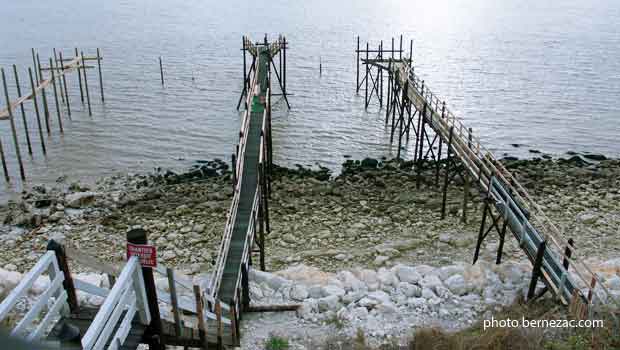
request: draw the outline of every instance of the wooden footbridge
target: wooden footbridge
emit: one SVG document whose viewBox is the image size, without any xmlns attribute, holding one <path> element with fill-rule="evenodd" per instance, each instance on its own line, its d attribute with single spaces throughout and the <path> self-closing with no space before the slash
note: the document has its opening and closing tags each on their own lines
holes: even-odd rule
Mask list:
<svg viewBox="0 0 620 350">
<path fill-rule="evenodd" d="M 573 238 L 567 237 L 548 217 L 511 173 L 486 149 L 482 146 L 479 138 L 456 117 L 417 74 L 413 62 L 413 41 L 409 46 L 409 58 L 404 55 L 402 35 L 397 48 L 393 37 L 390 49 L 385 49 L 382 40 L 375 50 L 366 44 L 366 50 L 360 49 L 359 36 L 357 42 L 357 93 L 364 87 L 366 109 L 374 97 L 382 108 L 385 101 L 385 125 L 390 128 L 391 142 L 397 138 L 397 158 L 401 159 L 401 149 L 411 134 L 415 139 L 413 159 L 417 174 L 417 188 L 421 185 L 423 171 L 431 171 L 436 176 L 432 184 L 440 188 L 440 172 L 443 176 L 441 218 L 445 218 L 447 189 L 450 182 L 458 175 L 464 184 L 463 220 L 466 220 L 468 199 L 471 183 L 475 183 L 484 197 L 483 217 L 475 250 L 473 262 L 477 261 L 483 240 L 495 228 L 499 235 L 499 241 L 496 262 L 500 263 L 507 229 L 511 230 L 513 236 L 534 267 L 527 298 L 534 299 L 550 290 L 579 317 L 592 317 L 594 312 L 612 307 L 617 310 L 619 305 L 593 271 L 585 264 Z M 536 295 L 536 287 L 540 279 L 546 286 Z M 360 65 L 365 66 L 365 73 L 360 82 Z M 388 77 L 385 90 L 383 76 Z M 487 229 L 487 218 L 491 219 Z"/>
<path fill-rule="evenodd" d="M 13 327 L 11 335 L 24 337 L 27 341 L 62 349 L 136 349 L 139 344 L 148 344 L 150 349 L 164 349 L 168 346 L 182 346 L 186 348 L 219 349 L 239 346 L 239 325 L 243 312 L 250 311 L 248 272 L 253 253 L 258 253 L 261 268 L 265 269 L 264 252 L 265 233 L 269 231 L 268 199 L 270 191 L 271 159 L 271 97 L 272 67 L 286 103 L 285 83 L 281 76 L 285 76 L 286 39 L 280 36 L 277 41 L 254 43 L 243 37 L 244 66 L 244 85 L 245 109 L 239 135 L 239 142 L 233 155 L 233 181 L 234 193 L 215 269 L 207 285 L 197 285 L 177 275 L 172 269 L 161 266 L 148 266 L 154 255 L 154 247 L 148 245 L 147 232 L 139 228 L 127 233 L 128 259 L 124 267 L 117 267 L 92 258 L 97 254 L 88 254 L 54 241 L 49 242 L 48 251 L 26 275 L 18 285 L 0 304 L 0 322 L 8 318 L 22 318 Z M 72 276 L 68 261 L 108 274 L 110 288 L 104 288 Z M 17 307 L 37 280 L 46 272 L 50 282 L 36 301 L 25 310 Z M 100 307 L 79 305 L 78 292 L 102 298 Z M 166 288 L 158 287 L 155 282 L 156 273 L 168 280 Z M 252 64 L 246 70 L 245 57 L 248 52 L 252 57 Z M 285 60 L 279 62 L 279 71 L 275 61 L 276 56 Z"/>
</svg>

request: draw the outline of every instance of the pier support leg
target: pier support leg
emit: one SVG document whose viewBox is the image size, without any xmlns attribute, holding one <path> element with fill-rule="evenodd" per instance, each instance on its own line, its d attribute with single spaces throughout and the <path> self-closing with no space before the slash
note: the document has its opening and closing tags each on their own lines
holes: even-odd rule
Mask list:
<svg viewBox="0 0 620 350">
<path fill-rule="evenodd" d="M 78 71 L 78 79 L 79 83 L 80 95 L 81 103 L 84 103 L 84 97 L 82 81 L 82 75 L 78 65 L 77 73 Z M 78 48 L 75 48 L 75 57 L 79 57 L 79 53 Z M 61 88 L 62 90 L 62 87 Z M 62 97 L 62 94 L 61 95 Z"/>
<path fill-rule="evenodd" d="M 83 52 L 81 52 L 81 62 L 83 66 L 84 86 L 86 94 L 88 107 L 89 116 L 92 116 L 92 112 L 91 107 L 89 92 L 87 76 L 86 69 L 84 62 L 85 62 Z"/>
<path fill-rule="evenodd" d="M 537 253 L 535 259 L 530 283 L 527 296 L 527 300 L 529 301 L 534 297 L 537 283 L 539 278 L 541 274 L 542 261 L 546 247 L 546 241 L 543 240 L 538 246 Z"/>
<path fill-rule="evenodd" d="M 20 104 L 20 108 L 22 117 L 27 144 L 29 154 L 32 155 L 32 147 L 30 138 L 28 125 L 24 107 L 24 103 Z M 20 83 L 16 65 L 13 65 L 13 69 L 16 86 L 18 99 L 22 97 Z"/>
<path fill-rule="evenodd" d="M 64 89 L 65 96 L 68 114 L 70 118 L 71 115 L 71 111 L 69 97 L 67 88 L 65 72 L 64 67 L 64 63 L 63 59 L 62 52 L 59 52 L 59 56 L 61 68 L 62 76 L 62 81 Z M 79 66 L 78 69 L 79 71 Z"/>
<path fill-rule="evenodd" d="M 445 219 L 446 205 L 447 195 L 447 191 L 449 183 L 450 162 L 451 160 L 451 146 L 453 134 L 453 125 L 450 129 L 448 143 L 446 151 L 447 152 L 445 172 L 444 178 L 443 195 L 442 200 L 441 215 L 441 219 Z"/>
<path fill-rule="evenodd" d="M 485 228 L 487 213 L 489 209 L 488 207 L 489 203 L 488 202 L 488 198 L 485 198 L 484 203 L 483 214 L 479 231 L 479 233 L 474 254 L 473 263 L 474 264 L 476 263 L 479 257 L 480 248 L 485 235 L 484 232 L 485 232 Z"/>
<path fill-rule="evenodd" d="M 56 77 L 55 72 L 53 68 L 53 61 L 50 57 L 49 62 L 51 70 L 51 76 L 53 87 L 54 97 L 57 115 L 59 125 L 59 129 L 61 133 L 64 133 L 61 115 L 60 108 L 61 110 L 58 98 L 58 90 L 56 82 Z"/>
<path fill-rule="evenodd" d="M 423 152 L 423 147 L 426 133 L 425 128 L 425 119 L 427 111 L 427 105 L 428 104 L 424 103 L 423 110 L 419 116 L 420 122 L 420 128 L 418 131 L 418 154 L 416 170 L 417 175 L 416 180 L 416 188 L 418 189 L 421 187 L 422 169 L 424 161 Z"/>
<path fill-rule="evenodd" d="M 41 122 L 39 109 L 37 99 L 36 91 L 33 77 L 32 70 L 29 66 L 28 70 L 29 72 L 30 83 L 32 92 L 32 98 L 36 116 L 37 120 L 37 123 L 42 151 L 45 156 L 46 153 L 45 141 L 44 139 Z"/>
<path fill-rule="evenodd" d="M 504 221 L 500 234 L 500 238 L 496 259 L 496 263 L 498 266 L 501 262 L 502 255 L 503 251 L 503 247 L 505 242 L 505 235 L 507 226 L 507 222 L 505 218 L 504 217 Z"/>
<path fill-rule="evenodd" d="M 25 181 L 25 172 L 22 160 L 21 155 L 17 134 L 13 113 L 12 114 L 11 102 L 8 94 L 8 90 L 4 68 L 0 68 L 1 73 L 2 77 L 2 81 L 4 90 L 4 94 L 6 102 L 9 118 L 11 130 L 13 138 L 15 151 L 16 155 L 19 165 L 21 179 Z"/>
<path fill-rule="evenodd" d="M 102 75 L 101 62 L 102 58 L 100 54 L 100 50 L 101 49 L 97 48 L 97 61 L 99 80 L 100 87 L 101 101 L 104 102 L 105 102 L 104 92 L 103 87 L 103 80 Z"/>
</svg>

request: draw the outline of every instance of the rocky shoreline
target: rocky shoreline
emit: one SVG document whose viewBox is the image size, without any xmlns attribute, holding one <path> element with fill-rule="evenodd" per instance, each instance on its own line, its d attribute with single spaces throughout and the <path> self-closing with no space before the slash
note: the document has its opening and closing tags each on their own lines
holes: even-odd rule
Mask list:
<svg viewBox="0 0 620 350">
<path fill-rule="evenodd" d="M 448 218 L 440 221 L 441 190 L 435 186 L 435 165 L 429 163 L 422 175 L 422 187 L 416 188 L 417 175 L 410 162 L 365 159 L 345 162 L 341 173 L 335 176 L 326 168 L 275 168 L 270 205 L 271 232 L 266 238 L 266 267 L 286 280 L 287 289 L 276 288 L 259 271 L 253 274 L 252 291 L 254 302 L 295 301 L 304 304 L 295 322 L 314 324 L 321 333 L 325 323 L 334 323 L 329 327 L 345 323 L 343 334 L 351 335 L 357 328 L 393 322 L 376 314 L 421 315 L 419 322 L 433 320 L 445 328 L 471 323 L 490 308 L 512 302 L 522 288 L 526 273 L 513 269 L 527 262 L 512 238 L 504 246 L 504 263 L 499 267 L 483 262 L 493 260 L 497 246 L 497 235 L 489 234 L 482 252 L 482 263 L 472 267 L 470 263 L 480 223 L 481 197 L 472 191 L 467 209 L 468 223 L 461 222 L 463 187 L 458 181 L 450 185 L 448 195 Z M 147 229 L 150 239 L 158 248 L 158 260 L 191 276 L 212 270 L 232 196 L 231 175 L 228 165 L 220 160 L 198 162 L 190 171 L 180 174 L 160 170 L 148 175 L 125 174 L 101 179 L 93 185 L 59 183 L 55 186 L 35 186 L 18 200 L 0 207 L 0 217 L 4 223 L 0 228 L 0 268 L 6 272 L 25 272 L 37 261 L 50 238 L 62 238 L 77 248 L 96 253 L 100 259 L 121 264 L 125 254 L 125 232 L 137 226 Z M 552 220 L 575 241 L 580 252 L 594 266 L 604 266 L 618 257 L 620 217 L 620 161 L 599 157 L 573 155 L 568 159 L 506 159 L 502 160 Z M 403 336 L 405 331 L 421 323 L 405 317 L 393 324 L 401 326 L 373 335 L 383 341 L 392 336 Z M 303 275 L 321 275 L 325 283 L 312 290 L 313 282 L 304 291 L 295 286 L 305 284 L 296 280 Z M 471 269 L 477 269 L 476 275 L 488 277 L 493 290 L 472 288 Z M 266 315 L 245 324 L 248 329 L 268 321 L 278 326 L 278 318 L 291 317 Z M 420 278 L 412 280 L 398 272 L 404 269 L 415 269 Z M 346 284 L 354 280 L 364 296 L 346 297 L 355 290 Z M 440 272 L 445 270 L 456 271 L 454 281 Z M 379 281 L 376 286 L 368 279 L 371 274 Z M 79 266 L 72 266 L 76 272 L 89 272 Z M 357 321 L 362 313 L 365 321 Z M 453 285 L 462 282 L 462 289 Z"/>
</svg>

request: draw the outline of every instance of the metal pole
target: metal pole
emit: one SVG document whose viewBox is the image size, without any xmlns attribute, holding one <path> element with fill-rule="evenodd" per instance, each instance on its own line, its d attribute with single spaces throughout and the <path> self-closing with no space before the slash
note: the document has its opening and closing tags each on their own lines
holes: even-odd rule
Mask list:
<svg viewBox="0 0 620 350">
<path fill-rule="evenodd" d="M 100 50 L 101 49 L 97 48 L 97 61 L 99 77 L 100 88 L 101 98 L 102 102 L 105 102 L 103 87 L 102 71 L 101 66 L 101 60 L 102 58 L 100 54 Z"/>
<path fill-rule="evenodd" d="M 0 68 L 0 72 L 1 72 L 5 98 L 8 112 L 15 150 L 19 165 L 20 171 L 21 180 L 25 180 L 25 173 L 21 156 L 14 119 L 11 106 L 11 102 L 8 94 L 8 90 L 4 68 Z"/>
<path fill-rule="evenodd" d="M 29 130 L 26 117 L 25 110 L 23 104 L 21 102 L 20 106 L 22 118 L 24 126 L 24 128 L 28 149 L 29 154 L 32 155 L 32 149 L 31 142 L 29 134 Z M 16 85 L 18 98 L 22 98 L 20 84 L 17 70 L 16 65 L 13 65 L 13 69 Z"/>
<path fill-rule="evenodd" d="M 89 116 L 92 116 L 91 106 L 90 101 L 88 84 L 86 70 L 84 63 L 85 62 L 84 57 L 83 51 L 81 51 L 81 61 L 83 68 L 84 81 L 84 85 L 86 93 L 87 101 L 88 106 Z"/>
<path fill-rule="evenodd" d="M 55 102 L 58 120 L 59 124 L 59 128 L 61 133 L 64 133 L 61 115 L 59 102 L 58 97 L 58 93 L 56 83 L 56 79 L 55 72 L 53 68 L 53 61 L 51 57 L 49 60 L 51 71 L 51 76 L 53 87 Z"/>
<path fill-rule="evenodd" d="M 32 98 L 36 115 L 39 134 L 43 153 L 44 155 L 46 154 L 46 150 L 43 133 L 39 110 L 36 96 L 36 92 L 32 71 L 33 70 L 29 67 L 28 69 L 32 92 Z"/>
</svg>

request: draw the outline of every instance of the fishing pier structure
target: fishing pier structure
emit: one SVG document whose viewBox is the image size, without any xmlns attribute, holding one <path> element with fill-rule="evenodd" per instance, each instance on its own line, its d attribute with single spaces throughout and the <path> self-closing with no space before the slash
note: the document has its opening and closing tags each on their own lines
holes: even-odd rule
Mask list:
<svg viewBox="0 0 620 350">
<path fill-rule="evenodd" d="M 401 148 L 414 137 L 413 163 L 417 173 L 416 188 L 422 186 L 422 171 L 435 173 L 429 184 L 442 192 L 441 219 L 445 218 L 448 187 L 458 175 L 464 184 L 463 209 L 463 222 L 467 217 L 467 204 L 473 184 L 477 186 L 484 203 L 481 224 L 472 262 L 477 262 L 483 241 L 494 228 L 499 235 L 499 243 L 495 263 L 500 263 L 508 229 L 533 266 L 527 298 L 533 300 L 549 290 L 568 306 L 573 314 L 582 318 L 589 316 L 611 304 L 617 308 L 618 303 L 600 281 L 595 273 L 585 264 L 574 239 L 565 235 L 549 218 L 512 174 L 482 145 L 479 137 L 447 108 L 446 102 L 440 99 L 417 74 L 413 58 L 413 41 L 410 41 L 409 56 L 403 56 L 403 40 L 401 35 L 399 49 L 394 49 L 394 38 L 390 50 L 384 50 L 382 41 L 374 50 L 367 42 L 366 49 L 360 49 L 358 36 L 356 55 L 357 61 L 356 93 L 364 89 L 366 109 L 374 98 L 382 109 L 385 101 L 385 126 L 389 128 L 391 143 L 397 143 L 396 158 L 402 159 Z M 544 282 L 544 288 L 536 295 L 536 286 L 539 281 Z M 364 66 L 365 71 L 360 82 L 360 65 Z M 388 81 L 384 86 L 384 76 Z"/>
<path fill-rule="evenodd" d="M 272 90 L 272 68 L 276 75 L 285 71 L 284 62 L 277 70 L 274 60 L 287 45 L 283 36 L 270 44 L 265 37 L 263 42 L 253 43 L 244 36 L 242 52 L 251 54 L 253 62 L 249 70 L 244 70 L 244 85 L 245 109 L 239 135 L 239 142 L 233 155 L 233 184 L 234 192 L 215 269 L 207 285 L 195 285 L 164 266 L 146 266 L 141 257 L 130 255 L 129 251 L 150 251 L 155 257 L 155 248 L 148 245 L 147 232 L 141 228 L 127 232 L 128 258 L 124 268 L 97 260 L 94 253 L 85 253 L 61 242 L 49 241 L 47 252 L 0 305 L 0 321 L 9 316 L 19 301 L 43 273 L 47 272 L 51 283 L 11 331 L 12 335 L 25 337 L 26 341 L 37 341 L 49 343 L 60 349 L 136 349 L 139 344 L 148 344 L 150 349 L 165 349 L 166 345 L 182 346 L 186 348 L 219 349 L 240 346 L 240 323 L 244 312 L 259 311 L 295 310 L 295 305 L 255 308 L 250 308 L 248 271 L 252 262 L 252 255 L 257 254 L 261 270 L 265 270 L 265 236 L 270 231 L 268 202 L 270 197 L 272 160 L 271 126 Z M 68 264 L 69 260 L 107 274 L 110 288 L 102 288 L 72 276 Z M 100 307 L 96 308 L 78 305 L 77 291 L 104 298 Z M 165 276 L 168 282 L 167 291 L 155 285 L 154 274 Z M 45 313 L 38 323 L 34 322 L 45 308 Z M 278 77 L 280 88 L 284 89 L 284 81 Z"/>
<path fill-rule="evenodd" d="M 16 65 L 12 65 L 13 85 L 15 89 L 16 97 L 12 99 L 7 76 L 10 74 L 0 67 L 3 92 L 2 99 L 5 105 L 5 109 L 0 109 L 0 122 L 8 121 L 13 143 L 13 151 L 19 167 L 19 175 L 22 181 L 26 179 L 26 172 L 24 164 L 21 139 L 16 126 L 17 113 L 20 113 L 28 155 L 33 156 L 33 144 L 35 140 L 31 139 L 29 119 L 25 107 L 31 101 L 35 115 L 37 135 L 43 156 L 47 153 L 45 134 L 51 135 L 52 129 L 51 124 L 56 118 L 60 134 L 64 133 L 63 122 L 64 111 L 71 118 L 71 105 L 67 82 L 71 73 L 76 72 L 79 84 L 80 98 L 82 105 L 86 101 L 88 108 L 88 113 L 92 116 L 91 100 L 87 70 L 92 69 L 97 69 L 101 102 L 105 101 L 101 63 L 103 59 L 99 48 L 96 49 L 96 56 L 89 56 L 75 48 L 72 57 L 63 56 L 63 52 L 53 49 L 53 57 L 49 58 L 48 62 L 42 61 L 38 52 L 32 48 L 33 67 L 29 67 L 27 79 L 20 78 L 18 69 Z M 0 138 L 0 153 L 5 181 L 11 182 L 4 145 Z M 96 66 L 88 65 L 92 61 L 96 61 Z M 24 80 L 28 87 L 22 90 Z"/>
</svg>

